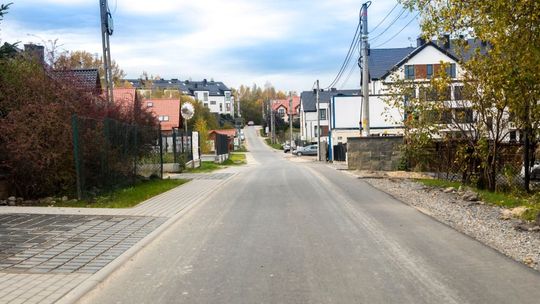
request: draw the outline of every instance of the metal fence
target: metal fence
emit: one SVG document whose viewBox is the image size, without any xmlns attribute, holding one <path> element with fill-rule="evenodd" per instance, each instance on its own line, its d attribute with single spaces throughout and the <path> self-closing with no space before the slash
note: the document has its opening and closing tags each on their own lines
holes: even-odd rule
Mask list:
<svg viewBox="0 0 540 304">
<path fill-rule="evenodd" d="M 428 166 L 427 171 L 435 172 L 436 177 L 453 181 L 466 181 L 477 184 L 482 187 L 487 187 L 488 180 L 489 176 L 494 177 L 496 188 L 500 190 L 522 189 L 524 186 L 523 147 L 523 143 L 504 143 L 500 144 L 498 156 L 495 160 L 495 166 L 487 165 L 482 165 L 479 159 L 474 156 L 472 149 L 459 149 L 459 143 L 455 142 L 440 142 L 435 144 L 432 149 L 427 149 L 424 161 L 428 161 Z M 536 170 L 533 166 L 531 170 L 531 186 L 536 189 L 540 184 L 540 170 Z M 535 164 L 534 157 L 534 153 L 531 152 L 531 164 Z"/>
<path fill-rule="evenodd" d="M 72 123 L 74 157 L 77 176 L 77 197 L 82 198 L 88 198 L 117 188 L 135 183 L 144 178 L 162 178 L 163 162 L 163 143 L 160 127 L 141 126 L 123 123 L 112 119 L 97 119 L 73 116 Z"/>
</svg>

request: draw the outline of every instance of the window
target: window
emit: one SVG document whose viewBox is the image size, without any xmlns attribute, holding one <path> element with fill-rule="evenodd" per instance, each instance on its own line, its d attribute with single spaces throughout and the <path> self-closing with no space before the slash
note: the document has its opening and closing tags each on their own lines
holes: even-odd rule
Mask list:
<svg viewBox="0 0 540 304">
<path fill-rule="evenodd" d="M 319 109 L 319 119 L 322 120 L 326 120 L 327 118 L 327 110 L 325 109 Z"/>
<path fill-rule="evenodd" d="M 223 112 L 223 105 L 221 102 L 219 105 L 219 111 L 222 112 Z"/>
<path fill-rule="evenodd" d="M 408 79 L 413 79 L 415 78 L 415 74 L 414 65 L 405 65 L 405 78 Z"/>
<path fill-rule="evenodd" d="M 158 117 L 159 121 L 165 121 L 165 122 L 169 121 L 169 116 L 163 115 Z"/>
<path fill-rule="evenodd" d="M 451 78 L 456 78 L 456 64 L 450 64 L 446 69 L 446 74 Z"/>
<path fill-rule="evenodd" d="M 216 101 L 210 101 L 211 106 L 212 105 L 216 105 Z"/>
<path fill-rule="evenodd" d="M 153 102 L 147 102 L 147 107 L 149 108 L 153 107 Z"/>
<path fill-rule="evenodd" d="M 318 137 L 318 131 L 317 126 L 314 126 L 314 133 L 313 131 L 314 137 Z"/>
<path fill-rule="evenodd" d="M 225 99 L 226 101 L 230 101 L 231 99 L 231 92 L 225 92 Z"/>
<path fill-rule="evenodd" d="M 226 111 L 229 112 L 230 112 L 231 109 L 230 104 L 231 103 L 226 103 Z"/>
<path fill-rule="evenodd" d="M 463 98 L 463 91 L 464 87 L 462 86 L 455 86 L 454 89 L 454 100 L 462 100 Z"/>
<path fill-rule="evenodd" d="M 427 67 L 427 79 L 431 79 L 433 74 L 433 66 L 432 64 L 428 64 Z"/>
<path fill-rule="evenodd" d="M 209 92 L 208 94 L 208 92 L 204 92 L 203 95 L 203 101 L 208 101 Z M 215 102 L 214 103 L 215 105 Z"/>
<path fill-rule="evenodd" d="M 472 109 L 468 108 L 457 108 L 459 109 L 455 109 L 456 121 L 459 123 L 473 123 L 473 113 Z"/>
<path fill-rule="evenodd" d="M 209 107 L 208 103 L 204 103 L 204 107 L 208 108 Z"/>
<path fill-rule="evenodd" d="M 283 108 L 279 108 L 278 111 L 280 117 L 284 117 L 285 115 L 285 109 Z"/>
</svg>

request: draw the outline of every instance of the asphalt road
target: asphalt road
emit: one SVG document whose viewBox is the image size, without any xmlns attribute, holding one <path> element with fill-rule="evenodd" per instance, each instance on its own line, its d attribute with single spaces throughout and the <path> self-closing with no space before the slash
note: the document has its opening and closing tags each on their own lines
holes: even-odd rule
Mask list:
<svg viewBox="0 0 540 304">
<path fill-rule="evenodd" d="M 321 164 L 292 162 L 283 158 L 283 153 L 271 151 L 257 136 L 254 128 L 247 128 L 246 133 L 250 150 L 258 164 L 250 166 L 219 190 L 208 200 L 192 210 L 97 288 L 83 299 L 82 303 L 540 303 L 540 274 L 409 207 L 359 180 Z"/>
</svg>

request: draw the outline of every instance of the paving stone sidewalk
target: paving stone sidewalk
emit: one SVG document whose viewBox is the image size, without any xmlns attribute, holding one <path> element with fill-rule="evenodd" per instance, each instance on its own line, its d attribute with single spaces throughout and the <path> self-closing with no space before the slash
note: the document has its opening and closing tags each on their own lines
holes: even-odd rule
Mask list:
<svg viewBox="0 0 540 304">
<path fill-rule="evenodd" d="M 114 260 L 161 225 L 188 206 L 197 202 L 216 190 L 221 185 L 238 173 L 238 168 L 209 174 L 180 174 L 172 177 L 193 179 L 188 183 L 153 198 L 133 208 L 125 209 L 110 209 L 35 207 L 0 207 L 0 303 L 53 303 Z"/>
</svg>

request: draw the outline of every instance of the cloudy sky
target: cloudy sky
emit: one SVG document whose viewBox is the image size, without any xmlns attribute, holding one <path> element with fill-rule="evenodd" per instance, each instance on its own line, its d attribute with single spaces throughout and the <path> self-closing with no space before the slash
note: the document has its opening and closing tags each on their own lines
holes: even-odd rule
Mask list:
<svg viewBox="0 0 540 304">
<path fill-rule="evenodd" d="M 115 33 L 111 38 L 112 57 L 126 73 L 128 78 L 137 78 L 143 71 L 166 78 L 172 78 L 200 80 L 204 78 L 222 81 L 231 86 L 272 83 L 277 89 L 299 91 L 311 89 L 315 80 L 319 78 L 322 87 L 328 86 L 334 79 L 347 53 L 358 22 L 359 9 L 363 1 L 340 0 L 122 0 L 109 0 L 109 6 L 114 18 Z M 0 0 L 0 3 L 14 2 L 0 27 L 0 40 L 25 43 L 32 42 L 37 43 L 57 38 L 64 50 L 84 50 L 94 53 L 101 53 L 99 0 Z M 419 31 L 416 13 L 405 11 L 393 0 L 373 0 L 369 10 L 370 37 L 377 38 L 370 43 L 372 47 L 388 48 L 393 47 L 405 47 L 413 44 Z M 336 88 L 358 88 L 359 70 L 347 69 Z"/>
</svg>

